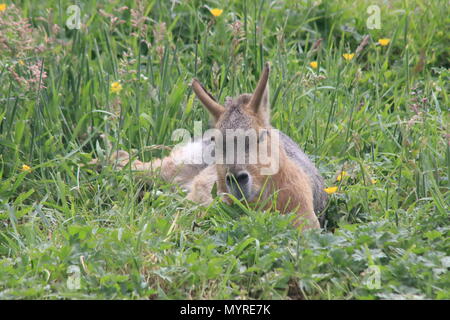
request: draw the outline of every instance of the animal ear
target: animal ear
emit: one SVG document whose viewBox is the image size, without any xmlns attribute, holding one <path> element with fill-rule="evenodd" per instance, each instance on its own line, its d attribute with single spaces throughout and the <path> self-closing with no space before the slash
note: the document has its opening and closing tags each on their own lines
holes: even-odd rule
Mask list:
<svg viewBox="0 0 450 320">
<path fill-rule="evenodd" d="M 259 117 L 263 120 L 266 125 L 270 125 L 270 111 L 269 92 L 269 84 L 268 81 L 259 107 L 257 113 Z"/>
<path fill-rule="evenodd" d="M 192 84 L 193 91 L 194 91 L 196 95 L 202 103 L 213 116 L 215 118 L 216 122 L 220 116 L 225 110 L 225 108 L 216 101 L 210 93 L 205 90 L 205 89 L 197 79 L 193 79 Z"/>
<path fill-rule="evenodd" d="M 254 92 L 248 105 L 249 108 L 257 114 L 269 125 L 270 120 L 269 91 L 269 85 L 268 81 L 269 77 L 270 67 L 269 63 L 267 62 L 264 67 L 263 72 L 260 78 L 257 86 Z"/>
</svg>

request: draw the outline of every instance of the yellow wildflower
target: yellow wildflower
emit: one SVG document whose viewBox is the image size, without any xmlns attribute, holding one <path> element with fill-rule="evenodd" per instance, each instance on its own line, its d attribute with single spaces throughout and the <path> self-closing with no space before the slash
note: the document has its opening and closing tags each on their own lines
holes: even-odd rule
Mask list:
<svg viewBox="0 0 450 320">
<path fill-rule="evenodd" d="M 378 42 L 381 46 L 386 46 L 390 43 L 390 39 L 386 38 L 381 38 L 383 39 L 379 39 Z"/>
<path fill-rule="evenodd" d="M 116 81 L 117 82 L 113 82 L 111 85 L 110 91 L 114 93 L 117 93 L 121 91 L 122 89 L 122 84 L 121 86 L 120 82 Z"/>
<path fill-rule="evenodd" d="M 345 176 L 349 176 L 348 175 L 346 171 L 342 171 L 337 177 L 336 179 L 337 181 L 341 181 Z"/>
<path fill-rule="evenodd" d="M 223 12 L 223 10 L 221 9 L 214 8 L 216 9 L 210 9 L 211 14 L 215 17 L 219 17 Z"/>
<path fill-rule="evenodd" d="M 0 12 L 2 12 L 6 10 L 7 6 L 5 3 L 1 3 L 0 6 Z"/>
<path fill-rule="evenodd" d="M 24 171 L 30 171 L 31 169 L 31 167 L 25 164 L 23 164 L 22 167 L 22 171 L 26 172 Z"/>
<path fill-rule="evenodd" d="M 21 64 L 21 66 L 25 65 L 24 61 L 23 60 L 19 60 L 18 62 L 20 66 Z"/>
<path fill-rule="evenodd" d="M 379 181 L 375 179 L 371 179 L 371 183 L 374 184 L 375 184 Z"/>
<path fill-rule="evenodd" d="M 333 187 L 329 187 L 324 189 L 324 191 L 328 194 L 332 194 L 336 192 L 337 192 L 338 188 L 339 187 L 335 186 Z"/>
<path fill-rule="evenodd" d="M 343 55 L 344 59 L 348 61 L 352 60 L 355 54 L 353 53 L 346 53 L 344 54 Z"/>
<path fill-rule="evenodd" d="M 314 69 L 316 69 L 318 66 L 318 62 L 316 61 L 312 61 L 311 63 L 310 61 L 310 66 Z"/>
</svg>

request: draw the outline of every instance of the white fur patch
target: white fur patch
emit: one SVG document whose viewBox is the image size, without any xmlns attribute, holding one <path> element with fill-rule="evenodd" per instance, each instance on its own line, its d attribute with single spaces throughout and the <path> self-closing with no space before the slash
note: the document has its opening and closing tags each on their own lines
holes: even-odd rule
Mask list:
<svg viewBox="0 0 450 320">
<path fill-rule="evenodd" d="M 202 140 L 196 140 L 185 145 L 177 146 L 174 150 L 172 158 L 176 165 L 183 164 L 202 164 L 203 162 L 202 151 L 203 153 L 203 145 Z"/>
</svg>

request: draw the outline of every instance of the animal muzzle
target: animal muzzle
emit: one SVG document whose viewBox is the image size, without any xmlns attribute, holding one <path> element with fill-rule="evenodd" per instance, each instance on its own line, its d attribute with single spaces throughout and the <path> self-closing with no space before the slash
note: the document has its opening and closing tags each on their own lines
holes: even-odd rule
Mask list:
<svg viewBox="0 0 450 320">
<path fill-rule="evenodd" d="M 241 200 L 246 199 L 250 201 L 251 195 L 251 177 L 247 171 L 242 171 L 235 173 L 227 173 L 225 180 L 228 191 L 236 197 L 237 199 Z"/>
</svg>

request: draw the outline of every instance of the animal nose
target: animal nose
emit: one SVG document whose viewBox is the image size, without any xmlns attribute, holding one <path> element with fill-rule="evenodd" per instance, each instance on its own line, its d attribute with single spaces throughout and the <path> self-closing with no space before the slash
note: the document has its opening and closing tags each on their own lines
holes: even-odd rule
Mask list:
<svg viewBox="0 0 450 320">
<path fill-rule="evenodd" d="M 236 174 L 228 174 L 226 177 L 226 182 L 229 186 L 236 182 L 240 185 L 242 186 L 247 184 L 249 181 L 249 175 L 246 171 L 242 171 Z"/>
<path fill-rule="evenodd" d="M 236 177 L 237 182 L 241 185 L 243 185 L 247 184 L 249 180 L 249 176 L 247 172 L 240 172 Z"/>
</svg>

